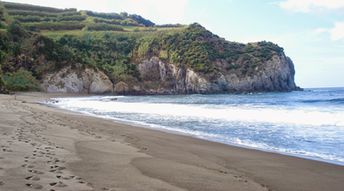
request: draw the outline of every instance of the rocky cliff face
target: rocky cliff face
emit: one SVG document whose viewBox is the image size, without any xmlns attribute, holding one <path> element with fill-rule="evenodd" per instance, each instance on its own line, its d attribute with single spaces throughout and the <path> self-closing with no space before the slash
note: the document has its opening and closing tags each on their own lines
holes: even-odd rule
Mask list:
<svg viewBox="0 0 344 191">
<path fill-rule="evenodd" d="M 94 94 L 111 93 L 113 90 L 113 84 L 109 79 L 103 72 L 90 68 L 83 68 L 81 67 L 73 68 L 69 66 L 62 69 L 58 72 L 53 74 L 46 75 L 43 80 L 42 88 L 45 92 L 54 93 L 90 93 Z"/>
<path fill-rule="evenodd" d="M 20 79 L 27 83 L 34 78 L 42 83 L 42 89 L 47 92 L 92 93 L 143 94 L 180 94 L 203 93 L 249 92 L 266 91 L 290 91 L 299 89 L 294 82 L 294 67 L 292 61 L 285 56 L 283 48 L 272 42 L 263 41 L 245 44 L 227 40 L 216 35 L 199 24 L 195 23 L 189 25 L 164 28 L 158 27 L 150 28 L 148 24 L 145 30 L 132 30 L 121 33 L 108 33 L 108 27 L 100 27 L 98 34 L 88 33 L 81 29 L 77 35 L 69 35 L 69 25 L 65 26 L 57 22 L 52 22 L 51 30 L 67 27 L 66 31 L 59 31 L 53 38 L 45 33 L 38 34 L 39 26 L 44 30 L 45 24 L 28 28 L 24 20 L 9 15 L 8 25 L 4 25 L 0 37 L 0 55 L 4 55 L 0 59 L 0 71 L 9 76 L 15 76 L 20 69 L 28 74 Z M 15 90 L 15 80 L 7 80 L 6 85 L 7 90 Z M 34 89 L 26 84 L 24 89 Z M 24 5 L 17 5 L 19 11 Z M 41 12 L 41 7 L 37 7 L 37 12 Z"/>
<path fill-rule="evenodd" d="M 292 91 L 298 89 L 294 81 L 294 66 L 291 60 L 283 54 L 280 56 L 275 55 L 260 68 L 257 67 L 252 75 L 242 75 L 220 68 L 230 64 L 220 59 L 216 64 L 220 70 L 211 76 L 206 76 L 198 73 L 186 67 L 178 67 L 174 64 L 167 63 L 162 61 L 156 57 L 144 60 L 138 64 L 138 68 L 142 81 L 132 84 L 121 81 L 116 84 L 115 93 L 140 94 L 180 94 L 203 93 L 215 93 L 238 92 L 251 92 L 274 91 Z"/>
<path fill-rule="evenodd" d="M 46 92 L 88 93 L 109 93 L 113 92 L 117 94 L 181 94 L 204 93 L 218 93 L 241 92 L 285 91 L 290 91 L 298 89 L 294 81 L 294 66 L 291 60 L 283 54 L 279 56 L 275 55 L 268 61 L 261 66 L 257 66 L 256 71 L 250 75 L 240 75 L 235 72 L 226 70 L 220 68 L 230 64 L 222 60 L 217 61 L 216 65 L 219 69 L 219 71 L 210 76 L 200 74 L 184 66 L 179 67 L 175 64 L 167 63 L 162 61 L 156 57 L 144 60 L 137 64 L 140 77 L 140 81 L 132 82 L 119 81 L 113 84 L 103 72 L 89 68 L 83 68 L 73 69 L 69 67 L 64 68 L 57 73 L 45 76 L 42 86 Z"/>
<path fill-rule="evenodd" d="M 246 92 L 253 91 L 290 91 L 300 89 L 296 85 L 294 81 L 294 77 L 295 73 L 294 66 L 291 60 L 283 54 L 284 55 L 278 56 L 276 55 L 272 57 L 272 59 L 268 61 L 258 68 L 258 67 L 254 70 L 258 71 L 252 74 L 240 77 L 235 74 L 229 73 L 223 73 L 224 84 L 227 90 L 232 91 Z"/>
</svg>

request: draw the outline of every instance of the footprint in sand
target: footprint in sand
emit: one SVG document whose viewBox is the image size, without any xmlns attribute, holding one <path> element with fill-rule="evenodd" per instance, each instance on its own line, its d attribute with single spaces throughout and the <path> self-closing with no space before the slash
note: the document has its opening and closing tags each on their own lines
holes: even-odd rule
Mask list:
<svg viewBox="0 0 344 191">
<path fill-rule="evenodd" d="M 34 168 L 36 166 L 32 165 L 28 165 L 27 168 Z"/>
<path fill-rule="evenodd" d="M 64 177 L 59 177 L 62 179 L 66 180 L 70 180 L 74 178 L 76 176 L 66 176 Z"/>
<path fill-rule="evenodd" d="M 36 176 L 29 176 L 25 178 L 26 180 L 39 181 L 40 179 L 40 177 Z"/>
<path fill-rule="evenodd" d="M 63 187 L 67 187 L 68 186 L 61 181 L 57 182 L 53 182 L 48 184 L 51 186 L 56 187 L 61 187 L 59 188 Z"/>
<path fill-rule="evenodd" d="M 14 152 L 10 149 L 3 148 L 2 151 L 5 152 Z"/>
<path fill-rule="evenodd" d="M 228 174 L 228 172 L 223 170 L 219 170 L 220 173 L 223 174 Z"/>
<path fill-rule="evenodd" d="M 66 168 L 67 167 L 60 166 L 56 169 L 58 170 L 62 171 L 60 170 L 65 170 Z"/>
<path fill-rule="evenodd" d="M 44 187 L 42 185 L 33 183 L 27 183 L 26 186 L 34 189 L 41 189 Z"/>
<path fill-rule="evenodd" d="M 31 169 L 29 170 L 28 171 L 28 172 L 36 174 L 44 174 L 44 172 L 39 171 Z"/>
</svg>

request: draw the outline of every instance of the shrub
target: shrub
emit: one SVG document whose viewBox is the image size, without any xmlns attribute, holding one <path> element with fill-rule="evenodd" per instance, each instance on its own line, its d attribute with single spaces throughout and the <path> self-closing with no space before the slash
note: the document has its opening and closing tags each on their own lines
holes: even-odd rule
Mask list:
<svg viewBox="0 0 344 191">
<path fill-rule="evenodd" d="M 60 16 L 55 20 L 60 21 L 84 21 L 86 18 L 86 16 L 80 15 L 72 15 L 68 16 Z"/>
<path fill-rule="evenodd" d="M 5 59 L 7 54 L 8 54 L 9 46 L 10 45 L 8 36 L 6 32 L 0 32 L 0 67 L 1 65 Z"/>
<path fill-rule="evenodd" d="M 81 15 L 81 13 L 79 12 L 68 11 L 59 13 L 47 12 L 32 11 L 18 10 L 8 9 L 7 12 L 9 15 L 14 16 L 36 16 L 45 17 L 52 16 L 56 17 L 61 16 L 66 16 Z"/>
<path fill-rule="evenodd" d="M 155 27 L 162 28 L 179 28 L 185 26 L 181 24 L 163 24 L 161 25 L 155 25 Z"/>
<path fill-rule="evenodd" d="M 97 23 L 104 23 L 108 24 L 119 25 L 121 24 L 121 20 L 115 19 L 110 19 L 112 20 L 108 19 L 94 18 L 94 22 Z"/>
<path fill-rule="evenodd" d="M 16 21 L 14 22 L 12 22 L 8 27 L 8 33 L 11 38 L 14 42 L 21 42 L 24 38 L 28 37 L 29 34 L 27 32 L 21 25 L 21 24 Z"/>
<path fill-rule="evenodd" d="M 126 26 L 144 26 L 139 24 L 139 23 L 132 19 L 126 18 L 128 19 L 125 19 L 121 21 L 121 25 Z"/>
<path fill-rule="evenodd" d="M 86 19 L 86 16 L 78 15 L 57 16 L 40 16 L 32 15 L 28 15 L 26 16 L 14 16 L 15 19 L 21 22 L 38 22 L 61 21 L 82 21 Z"/>
<path fill-rule="evenodd" d="M 105 24 L 101 23 L 97 23 L 95 24 L 91 24 L 87 26 L 87 29 L 91 31 L 124 31 L 124 29 L 122 27 L 113 25 Z"/>
<path fill-rule="evenodd" d="M 133 20 L 140 24 L 141 24 L 147 27 L 151 27 L 155 25 L 155 23 L 151 22 L 152 21 L 146 19 L 139 15 L 133 14 L 131 15 L 128 16 L 128 17 Z"/>
<path fill-rule="evenodd" d="M 85 26 L 83 23 L 74 21 L 63 21 L 59 22 L 46 22 L 28 23 L 24 23 L 23 26 L 24 26 L 28 29 L 33 31 L 48 30 L 80 30 L 84 28 Z"/>
<path fill-rule="evenodd" d="M 89 16 L 98 17 L 106 19 L 122 19 L 122 16 L 116 13 L 101 13 L 89 11 L 86 11 L 86 14 Z"/>
<path fill-rule="evenodd" d="M 8 90 L 13 91 L 35 91 L 39 90 L 39 84 L 37 80 L 32 76 L 32 73 L 22 68 L 17 71 L 13 73 L 9 73 L 5 74 L 3 78 L 5 86 Z"/>
<path fill-rule="evenodd" d="M 44 21 L 42 20 L 46 18 L 47 17 L 33 16 L 29 15 L 27 16 L 15 16 L 14 18 L 19 21 L 22 22 L 39 22 Z M 50 19 L 51 18 L 48 18 L 48 22 Z"/>
<path fill-rule="evenodd" d="M 0 22 L 5 20 L 5 9 L 1 1 L 0 3 Z"/>
</svg>

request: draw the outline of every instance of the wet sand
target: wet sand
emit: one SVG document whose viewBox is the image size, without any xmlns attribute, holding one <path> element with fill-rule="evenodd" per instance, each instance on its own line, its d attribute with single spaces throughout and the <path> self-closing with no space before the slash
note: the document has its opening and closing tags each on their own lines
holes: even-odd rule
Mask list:
<svg viewBox="0 0 344 191">
<path fill-rule="evenodd" d="M 287 190 L 307 190 L 312 191 L 321 190 L 342 191 L 344 187 L 344 166 L 342 166 L 288 156 L 242 148 L 211 142 L 190 137 L 132 126 L 108 120 L 78 114 L 38 104 L 36 101 L 63 95 L 35 93 L 25 93 L 17 95 L 0 95 L 0 190 L 8 191 L 17 190 L 54 190 L 58 191 L 71 190 L 182 190 Z"/>
</svg>

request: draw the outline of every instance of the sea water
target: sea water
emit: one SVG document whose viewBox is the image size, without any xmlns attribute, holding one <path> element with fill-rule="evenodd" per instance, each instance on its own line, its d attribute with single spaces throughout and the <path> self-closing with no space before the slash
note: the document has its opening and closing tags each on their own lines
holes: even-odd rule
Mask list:
<svg viewBox="0 0 344 191">
<path fill-rule="evenodd" d="M 303 91 L 284 93 L 223 94 L 219 95 L 183 95 L 161 96 L 100 96 L 65 98 L 56 98 L 51 104 L 61 108 L 96 116 L 138 124 L 144 127 L 172 131 L 212 141 L 233 145 L 252 148 L 260 150 L 275 152 L 344 165 L 344 88 L 326 88 L 321 89 L 307 89 Z"/>
</svg>

